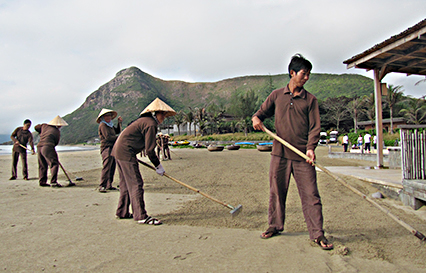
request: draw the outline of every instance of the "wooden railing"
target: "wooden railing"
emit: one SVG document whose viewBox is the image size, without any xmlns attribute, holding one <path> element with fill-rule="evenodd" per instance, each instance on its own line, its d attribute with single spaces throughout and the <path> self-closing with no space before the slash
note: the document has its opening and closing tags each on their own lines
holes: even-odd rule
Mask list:
<svg viewBox="0 0 426 273">
<path fill-rule="evenodd" d="M 426 163 L 425 159 L 426 151 L 426 133 L 417 131 L 420 128 L 425 128 L 425 125 L 416 126 L 414 125 L 410 126 L 406 125 L 407 126 L 399 126 L 400 130 L 401 142 L 401 153 L 402 169 L 403 179 L 410 180 L 426 180 Z"/>
</svg>

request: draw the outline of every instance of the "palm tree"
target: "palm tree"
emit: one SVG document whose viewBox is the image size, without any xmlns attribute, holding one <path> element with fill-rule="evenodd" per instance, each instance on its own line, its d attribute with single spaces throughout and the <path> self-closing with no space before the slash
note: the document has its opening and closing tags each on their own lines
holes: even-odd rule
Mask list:
<svg viewBox="0 0 426 273">
<path fill-rule="evenodd" d="M 174 123 L 177 125 L 178 129 L 178 135 L 180 135 L 180 127 L 184 122 L 185 121 L 184 118 L 184 113 L 181 111 L 179 111 L 174 117 Z"/>
<path fill-rule="evenodd" d="M 359 113 L 362 109 L 363 105 L 363 100 L 360 98 L 354 98 L 353 100 L 348 103 L 348 111 L 353 119 L 354 121 L 354 132 L 357 133 L 358 125 L 358 117 Z"/>
<path fill-rule="evenodd" d="M 400 110 L 399 114 L 400 113 L 403 114 L 407 121 L 407 123 L 420 124 L 426 122 L 426 104 L 425 99 L 408 98 L 408 107 L 404 109 Z"/>
<path fill-rule="evenodd" d="M 189 112 L 184 113 L 184 117 L 185 121 L 189 124 L 189 135 L 191 135 L 191 126 L 195 119 L 194 118 L 194 114 L 191 108 L 189 111 Z M 194 132 L 195 134 L 195 129 Z"/>
<path fill-rule="evenodd" d="M 206 115 L 205 112 L 205 108 L 201 108 L 197 107 L 192 110 L 193 109 L 189 107 L 194 114 L 194 123 L 196 128 L 198 123 L 198 125 L 201 137 L 202 135 L 203 137 L 205 129 L 207 125 Z M 196 136 L 196 131 L 195 134 Z"/>
<path fill-rule="evenodd" d="M 391 127 L 390 133 L 393 134 L 393 113 L 395 106 L 399 104 L 404 100 L 403 93 L 404 93 L 403 86 L 397 86 L 389 85 L 388 92 L 385 98 L 385 102 L 388 106 L 390 111 L 390 129 Z"/>
<path fill-rule="evenodd" d="M 375 98 L 373 93 L 368 96 L 366 94 L 363 98 L 363 102 L 365 109 L 364 107 L 363 111 L 367 116 L 370 121 L 374 121 L 375 119 Z"/>
</svg>

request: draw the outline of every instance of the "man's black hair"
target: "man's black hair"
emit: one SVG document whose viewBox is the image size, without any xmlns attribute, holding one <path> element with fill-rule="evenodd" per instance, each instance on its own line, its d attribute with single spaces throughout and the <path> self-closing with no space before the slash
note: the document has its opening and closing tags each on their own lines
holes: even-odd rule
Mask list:
<svg viewBox="0 0 426 273">
<path fill-rule="evenodd" d="M 26 119 L 23 124 L 26 125 L 24 124 L 30 123 L 31 124 L 32 123 L 31 120 L 27 119 Z"/>
<path fill-rule="evenodd" d="M 290 63 L 288 67 L 289 76 L 291 79 L 291 70 L 295 71 L 297 75 L 297 73 L 301 70 L 304 70 L 308 72 L 312 70 L 312 66 L 311 62 L 306 59 L 300 54 L 298 53 L 293 56 Z"/>
</svg>

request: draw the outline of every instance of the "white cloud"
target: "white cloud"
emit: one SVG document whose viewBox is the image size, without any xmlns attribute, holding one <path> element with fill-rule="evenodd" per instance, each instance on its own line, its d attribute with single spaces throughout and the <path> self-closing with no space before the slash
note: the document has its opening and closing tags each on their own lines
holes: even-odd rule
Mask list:
<svg viewBox="0 0 426 273">
<path fill-rule="evenodd" d="M 338 1 L 334 0 L 318 1 L 301 1 L 255 0 L 248 1 L 238 0 L 196 1 L 192 0 L 170 1 L 138 1 L 134 0 L 116 1 L 109 0 L 99 1 L 34 1 L 0 1 L 0 98 L 2 102 L 0 117 L 0 133 L 9 133 L 26 118 L 32 118 L 34 123 L 49 121 L 58 114 L 64 116 L 79 107 L 87 96 L 115 76 L 115 72 L 133 65 L 158 78 L 191 81 L 216 81 L 237 76 L 286 73 L 287 62 L 294 53 L 300 52 L 313 62 L 315 73 L 358 73 L 372 77 L 371 73 L 356 69 L 346 70 L 343 61 L 408 28 L 423 19 L 426 2 L 418 0 Z M 404 83 L 406 93 L 419 96 L 424 94 L 422 86 L 413 87 L 418 78 L 392 75 L 385 78 L 391 84 Z"/>
</svg>

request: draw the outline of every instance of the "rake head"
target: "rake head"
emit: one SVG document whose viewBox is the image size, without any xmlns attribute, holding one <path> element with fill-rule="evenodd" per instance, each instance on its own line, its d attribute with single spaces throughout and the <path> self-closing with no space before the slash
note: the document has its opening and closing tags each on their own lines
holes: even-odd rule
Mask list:
<svg viewBox="0 0 426 273">
<path fill-rule="evenodd" d="M 230 212 L 233 217 L 238 215 L 242 210 L 242 205 L 240 204 L 238 205 L 231 210 Z"/>
</svg>

